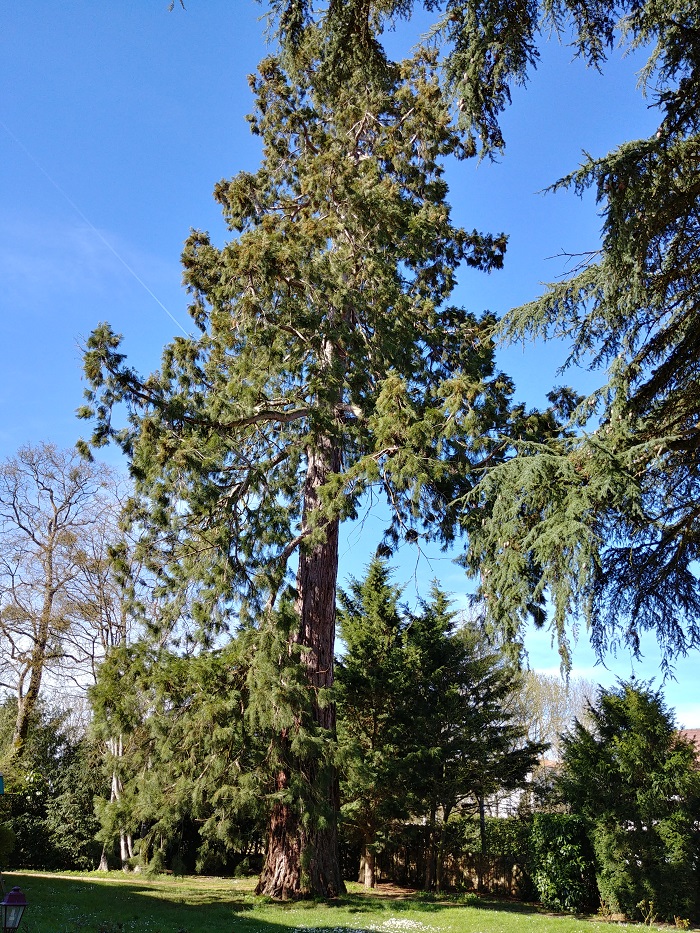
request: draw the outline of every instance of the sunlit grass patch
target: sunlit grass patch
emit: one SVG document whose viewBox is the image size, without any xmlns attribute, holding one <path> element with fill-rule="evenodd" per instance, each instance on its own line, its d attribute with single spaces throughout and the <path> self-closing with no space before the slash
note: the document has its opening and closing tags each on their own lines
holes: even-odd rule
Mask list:
<svg viewBox="0 0 700 933">
<path fill-rule="evenodd" d="M 6 884 L 21 886 L 30 904 L 19 933 L 219 933 L 611 933 L 610 925 L 599 920 L 547 914 L 532 905 L 458 894 L 429 896 L 417 891 L 398 896 L 381 892 L 368 893 L 354 884 L 346 895 L 331 901 L 275 902 L 254 895 L 255 880 L 191 877 L 179 878 L 159 876 L 125 875 L 116 873 L 73 875 L 42 873 L 15 873 L 5 877 Z M 638 931 L 648 933 L 648 928 L 639 926 Z"/>
</svg>

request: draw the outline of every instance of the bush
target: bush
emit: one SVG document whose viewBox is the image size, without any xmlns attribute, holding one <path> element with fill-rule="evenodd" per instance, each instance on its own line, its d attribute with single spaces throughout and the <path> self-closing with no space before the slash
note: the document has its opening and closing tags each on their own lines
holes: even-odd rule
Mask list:
<svg viewBox="0 0 700 933">
<path fill-rule="evenodd" d="M 672 922 L 675 916 L 689 917 L 696 914 L 695 908 L 696 870 L 694 866 L 696 855 L 693 847 L 675 845 L 679 840 L 673 838 L 674 830 L 663 823 L 648 829 L 639 829 L 600 822 L 590 831 L 599 867 L 598 881 L 602 898 L 631 919 L 644 921 L 651 903 L 655 914 L 661 920 Z M 690 842 L 679 833 L 682 841 Z"/>
<path fill-rule="evenodd" d="M 623 912 L 629 919 L 644 919 L 649 910 L 642 904 L 653 904 L 653 912 L 664 922 L 694 915 L 697 884 L 698 826 L 700 814 L 700 775 L 696 768 L 696 749 L 678 735 L 672 712 L 666 708 L 661 693 L 635 681 L 607 690 L 600 689 L 596 703 L 589 708 L 591 727 L 576 723 L 571 733 L 563 737 L 563 768 L 558 782 L 563 796 L 572 811 L 584 819 L 595 854 L 601 896 L 613 910 Z"/>
<path fill-rule="evenodd" d="M 486 818 L 485 828 L 486 844 L 486 851 L 489 853 L 512 857 L 524 866 L 529 862 L 531 831 L 531 820 L 512 817 L 501 818 L 497 817 Z"/>
<path fill-rule="evenodd" d="M 553 909 L 576 912 L 595 906 L 598 902 L 594 858 L 587 838 L 583 821 L 575 816 L 558 813 L 543 813 L 534 815 L 530 837 L 531 855 L 531 874 L 543 906 Z"/>
<path fill-rule="evenodd" d="M 99 825 L 93 815 L 93 796 L 100 788 L 101 774 L 94 753 L 86 739 L 73 740 L 64 729 L 65 714 L 39 704 L 31 720 L 29 734 L 20 755 L 15 755 L 11 746 L 17 703 L 15 698 L 6 698 L 0 705 L 0 770 L 4 771 L 6 794 L 0 800 L 0 818 L 7 820 L 16 839 L 11 855 L 0 854 L 2 868 L 71 869 L 90 869 L 97 866 L 101 850 L 94 837 Z"/>
<path fill-rule="evenodd" d="M 8 859 L 15 846 L 15 835 L 9 824 L 5 822 L 0 824 L 0 867 L 6 867 L 8 864 Z"/>
</svg>

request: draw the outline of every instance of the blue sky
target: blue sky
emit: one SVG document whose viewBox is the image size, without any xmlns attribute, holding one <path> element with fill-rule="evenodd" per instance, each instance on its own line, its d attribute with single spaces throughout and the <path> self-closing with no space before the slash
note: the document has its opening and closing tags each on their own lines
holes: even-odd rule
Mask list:
<svg viewBox="0 0 700 933">
<path fill-rule="evenodd" d="M 190 227 L 208 229 L 220 243 L 226 232 L 211 193 L 216 180 L 257 166 L 259 151 L 243 117 L 252 104 L 246 79 L 264 53 L 262 6 L 252 0 L 192 0 L 168 13 L 166 0 L 65 0 L 26 0 L 0 8 L 0 459 L 10 455 L 23 443 L 47 440 L 70 447 L 85 429 L 73 415 L 81 400 L 80 343 L 104 319 L 125 336 L 124 346 L 133 365 L 144 372 L 157 367 L 162 346 L 182 329 L 191 330 L 180 282 L 179 254 Z M 503 117 L 507 154 L 497 163 L 471 161 L 449 167 L 454 218 L 465 226 L 510 234 L 505 270 L 490 276 L 465 270 L 454 299 L 472 310 L 501 312 L 536 295 L 567 268 L 557 254 L 596 248 L 600 223 L 592 198 L 538 193 L 580 163 L 582 149 L 599 156 L 623 140 L 652 133 L 659 120 L 635 87 L 641 60 L 616 54 L 604 77 L 573 60 L 571 50 L 551 40 L 526 91 L 515 91 L 513 108 Z M 566 382 L 590 389 L 591 374 L 555 375 L 565 350 L 555 345 L 529 345 L 503 351 L 500 364 L 515 377 L 520 398 L 538 405 L 552 384 Z M 399 573 L 409 588 L 424 592 L 434 576 L 458 598 L 467 585 L 461 573 L 444 555 L 418 558 L 413 551 L 404 553 Z M 635 666 L 623 655 L 596 669 L 583 633 L 574 652 L 574 673 L 610 685 L 616 676 L 658 677 L 654 644 L 645 645 L 646 663 Z M 678 682 L 666 684 L 666 697 L 686 726 L 700 726 L 700 692 L 695 655 L 678 665 Z M 344 539 L 342 573 L 359 574 L 375 545 L 376 524 L 371 518 L 364 530 L 350 529 Z M 556 670 L 559 662 L 548 636 L 530 636 L 527 643 L 533 667 Z M 106 456 L 118 464 L 116 450 Z"/>
</svg>

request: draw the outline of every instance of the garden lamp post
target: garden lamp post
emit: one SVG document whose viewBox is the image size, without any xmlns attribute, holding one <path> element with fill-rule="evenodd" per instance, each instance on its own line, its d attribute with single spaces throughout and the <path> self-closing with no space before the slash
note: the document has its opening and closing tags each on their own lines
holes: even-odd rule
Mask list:
<svg viewBox="0 0 700 933">
<path fill-rule="evenodd" d="M 3 933 L 10 933 L 17 930 L 19 926 L 27 904 L 26 898 L 19 887 L 13 887 L 5 896 L 0 903 L 0 918 L 3 924 Z"/>
</svg>

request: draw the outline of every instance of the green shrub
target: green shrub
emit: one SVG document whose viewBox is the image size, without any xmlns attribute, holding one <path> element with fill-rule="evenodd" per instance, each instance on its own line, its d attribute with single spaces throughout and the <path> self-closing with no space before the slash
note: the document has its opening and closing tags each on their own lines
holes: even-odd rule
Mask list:
<svg viewBox="0 0 700 933">
<path fill-rule="evenodd" d="M 486 850 L 489 853 L 512 857 L 524 865 L 529 861 L 531 828 L 531 820 L 512 817 L 501 818 L 493 817 L 487 819 L 485 824 Z"/>
<path fill-rule="evenodd" d="M 631 919 L 644 921 L 648 911 L 646 905 L 653 904 L 655 913 L 660 920 L 671 922 L 675 916 L 691 916 L 695 914 L 695 891 L 696 885 L 695 854 L 687 833 L 677 832 L 681 842 L 688 842 L 687 846 L 675 845 L 673 827 L 663 820 L 651 827 L 627 827 L 600 821 L 590 831 L 599 867 L 598 882 L 602 898 Z"/>
<path fill-rule="evenodd" d="M 531 857 L 531 875 L 543 905 L 552 909 L 576 912 L 594 906 L 598 901 L 593 854 L 587 839 L 583 822 L 576 816 L 558 813 L 544 813 L 534 815 L 530 837 Z"/>
<path fill-rule="evenodd" d="M 696 916 L 698 840 L 698 818 L 700 814 L 700 774 L 696 767 L 696 748 L 678 734 L 672 712 L 665 705 L 661 693 L 633 680 L 609 690 L 600 689 L 596 703 L 589 707 L 590 727 L 577 721 L 572 731 L 563 737 L 563 765 L 558 784 L 563 797 L 572 811 L 584 819 L 595 854 L 600 895 L 614 911 L 624 913 L 629 919 L 644 920 L 651 904 L 658 919 L 671 923 L 675 918 Z"/>
</svg>

